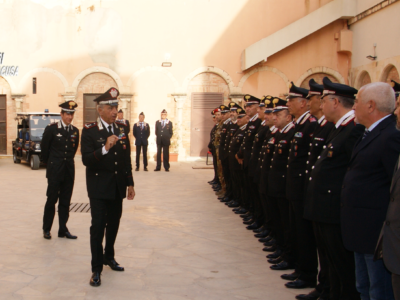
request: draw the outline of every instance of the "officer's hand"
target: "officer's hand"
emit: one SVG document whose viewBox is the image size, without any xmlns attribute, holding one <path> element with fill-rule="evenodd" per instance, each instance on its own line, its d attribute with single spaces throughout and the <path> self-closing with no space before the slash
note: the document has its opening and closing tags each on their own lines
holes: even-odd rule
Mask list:
<svg viewBox="0 0 400 300">
<path fill-rule="evenodd" d="M 105 150 L 108 151 L 109 151 L 109 149 L 113 147 L 117 142 L 118 141 L 118 137 L 115 135 L 113 135 L 108 137 L 105 145 Z"/>
<path fill-rule="evenodd" d="M 236 153 L 235 157 L 237 160 L 239 164 L 243 164 L 243 159 L 240 159 L 237 155 Z"/>
<path fill-rule="evenodd" d="M 135 196 L 135 191 L 133 186 L 128 186 L 128 194 L 127 199 L 129 200 L 133 200 Z"/>
</svg>

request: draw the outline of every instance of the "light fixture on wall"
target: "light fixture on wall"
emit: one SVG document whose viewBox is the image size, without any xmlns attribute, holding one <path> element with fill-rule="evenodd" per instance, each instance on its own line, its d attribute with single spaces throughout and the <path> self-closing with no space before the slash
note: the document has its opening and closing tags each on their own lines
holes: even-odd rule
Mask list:
<svg viewBox="0 0 400 300">
<path fill-rule="evenodd" d="M 373 55 L 368 55 L 366 58 L 370 60 L 375 61 L 377 59 L 376 52 L 376 48 L 377 44 L 375 42 L 374 45 L 374 55 L 372 56 Z"/>
<path fill-rule="evenodd" d="M 170 61 L 171 59 L 171 54 L 169 53 L 165 53 L 164 56 L 164 62 L 162 62 L 162 67 L 172 67 L 172 62 Z"/>
</svg>

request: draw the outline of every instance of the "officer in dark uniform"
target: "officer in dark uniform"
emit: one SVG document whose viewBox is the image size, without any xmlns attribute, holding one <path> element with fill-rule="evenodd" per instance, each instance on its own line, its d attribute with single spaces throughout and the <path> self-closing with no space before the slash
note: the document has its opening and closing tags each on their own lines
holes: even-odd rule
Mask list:
<svg viewBox="0 0 400 300">
<path fill-rule="evenodd" d="M 143 159 L 144 171 L 148 171 L 147 166 L 148 164 L 147 157 L 148 139 L 150 135 L 150 127 L 148 123 L 144 122 L 145 115 L 142 111 L 139 115 L 139 122 L 135 123 L 133 127 L 133 134 L 135 138 L 136 154 L 136 167 L 135 171 L 139 171 L 141 150 L 143 147 Z"/>
<path fill-rule="evenodd" d="M 169 152 L 170 140 L 173 134 L 173 123 L 167 119 L 167 112 L 164 108 L 161 114 L 161 120 L 157 120 L 155 125 L 156 129 L 155 129 L 157 148 L 157 165 L 155 171 L 161 171 L 161 152 L 163 152 L 163 163 L 165 171 L 169 172 L 170 165 L 169 162 Z"/>
<path fill-rule="evenodd" d="M 125 271 L 116 261 L 115 256 L 114 245 L 118 231 L 122 210 L 122 203 L 125 196 L 129 200 L 133 199 L 135 195 L 131 161 L 130 143 L 126 125 L 115 122 L 117 116 L 119 91 L 115 88 L 111 88 L 93 101 L 97 102 L 97 109 L 99 116 L 97 122 L 86 124 L 82 131 L 81 149 L 83 163 L 86 167 L 86 179 L 88 195 L 90 200 L 92 220 L 90 230 L 90 240 L 92 259 L 91 264 L 93 273 L 89 284 L 96 287 L 101 284 L 101 273 L 104 265 L 109 265 L 113 271 Z M 102 242 L 106 235 L 104 253 Z"/>
<path fill-rule="evenodd" d="M 124 119 L 124 114 L 121 108 L 118 112 L 116 122 L 125 125 L 128 129 L 126 133 L 127 134 L 131 133 L 130 132 L 130 124 L 128 120 L 126 119 Z"/>
<path fill-rule="evenodd" d="M 246 128 L 246 133 L 241 146 L 237 154 L 237 158 L 239 163 L 243 164 L 244 171 L 245 175 L 245 181 L 244 183 L 246 195 L 245 204 L 244 209 L 252 211 L 253 217 L 256 208 L 254 202 L 254 196 L 258 191 L 252 191 L 253 183 L 253 174 L 249 174 L 249 162 L 251 157 L 253 141 L 258 130 L 261 125 L 262 121 L 258 118 L 258 114 L 259 106 L 261 100 L 251 95 L 244 95 L 245 108 L 246 112 L 249 117 L 250 118 Z M 257 229 L 262 226 L 261 220 L 256 220 L 254 218 L 243 222 L 249 226 L 245 227 L 249 230 Z"/>
<path fill-rule="evenodd" d="M 323 80 L 324 89 L 322 100 L 322 110 L 327 120 L 336 124 L 327 138 L 321 153 L 312 167 L 309 175 L 305 202 L 304 217 L 314 222 L 318 232 L 316 236 L 318 245 L 327 253 L 330 278 L 330 299 L 360 299 L 356 288 L 354 254 L 344 247 L 341 234 L 340 219 L 341 192 L 342 186 L 347 184 L 343 180 L 349 164 L 354 144 L 364 131 L 364 126 L 355 124 L 353 106 L 357 90 L 347 85 L 331 82 L 326 76 Z"/>
<path fill-rule="evenodd" d="M 395 93 L 396 99 L 397 101 L 398 96 L 399 98 L 400 92 L 400 84 L 393 80 L 392 79 L 390 85 L 391 85 Z"/>
<path fill-rule="evenodd" d="M 286 197 L 286 183 L 288 158 L 290 147 L 290 142 L 293 138 L 295 125 L 292 121 L 292 115 L 288 113 L 287 101 L 275 97 L 273 100 L 274 107 L 273 114 L 274 124 L 279 130 L 271 139 L 268 145 L 275 145 L 273 154 L 268 175 L 268 185 L 267 192 L 271 207 L 276 241 L 276 245 L 271 247 L 270 251 L 276 251 L 266 256 L 271 259 L 267 261 L 273 264 L 270 268 L 274 270 L 284 270 L 294 268 L 295 259 L 293 255 L 292 245 L 293 241 L 289 233 L 289 202 Z"/>
<path fill-rule="evenodd" d="M 211 153 L 213 158 L 214 177 L 211 181 L 207 182 L 211 185 L 215 185 L 219 184 L 219 179 L 217 173 L 217 167 L 216 152 L 214 148 L 215 131 L 217 126 L 217 122 L 214 114 L 214 110 L 211 111 L 212 118 L 214 125 L 211 130 L 210 133 L 210 141 L 208 145 L 209 152 Z"/>
<path fill-rule="evenodd" d="M 246 113 L 242 108 L 236 108 L 237 116 L 237 121 L 236 126 L 231 126 L 229 136 L 231 136 L 229 143 L 229 153 L 228 151 L 229 166 L 231 173 L 231 178 L 233 190 L 233 199 L 239 203 L 244 208 L 244 200 L 245 195 L 244 186 L 244 181 L 245 175 L 242 164 L 240 164 L 236 157 L 236 155 L 240 148 L 243 142 L 245 136 L 246 130 L 246 126 L 248 122 L 249 118 Z"/>
<path fill-rule="evenodd" d="M 48 180 L 47 199 L 44 210 L 43 223 L 43 233 L 45 239 L 51 239 L 51 230 L 55 213 L 55 205 L 59 199 L 58 209 L 59 225 L 58 237 L 65 237 L 71 239 L 76 239 L 76 236 L 71 235 L 66 225 L 69 217 L 69 208 L 74 184 L 75 172 L 74 157 L 78 148 L 79 142 L 79 130 L 71 124 L 77 105 L 74 101 L 68 101 L 61 104 L 61 120 L 47 126 L 44 132 L 41 144 L 42 158 L 47 167 L 46 176 Z"/>
<path fill-rule="evenodd" d="M 304 210 L 304 201 L 305 193 L 307 160 L 313 133 L 317 123 L 316 118 L 310 114 L 307 97 L 309 90 L 295 86 L 292 81 L 290 87 L 288 101 L 288 106 L 289 112 L 295 117 L 295 132 L 291 143 L 291 147 L 289 155 L 286 186 L 286 196 L 290 204 L 290 236 L 294 237 L 296 261 L 297 261 L 295 274 L 289 274 L 297 277 L 293 282 L 289 282 L 284 285 L 289 288 L 298 288 L 314 287 L 316 284 L 316 279 L 318 272 L 318 263 L 312 223 L 303 218 Z M 288 278 L 284 275 L 282 279 L 292 279 L 292 277 Z"/>
<path fill-rule="evenodd" d="M 323 86 L 316 83 L 314 79 L 310 79 L 309 84 L 310 88 L 308 96 L 310 113 L 317 118 L 317 125 L 312 136 L 312 141 L 310 144 L 310 149 L 307 162 L 306 174 L 311 173 L 313 167 L 323 149 L 323 147 L 329 134 L 332 130 L 334 126 L 333 122 L 328 122 L 323 114 L 321 107 L 321 98 L 323 91 Z M 303 300 L 317 300 L 318 298 L 329 299 L 330 286 L 329 283 L 329 270 L 327 253 L 318 244 L 318 240 L 316 238 L 320 269 L 318 276 L 318 284 L 314 290 L 307 294 L 301 294 L 296 296 L 296 299 Z M 313 222 L 314 235 L 315 237 L 318 233 Z M 297 277 L 295 273 L 291 279 L 295 280 Z M 306 185 L 308 183 L 306 179 Z"/>
</svg>

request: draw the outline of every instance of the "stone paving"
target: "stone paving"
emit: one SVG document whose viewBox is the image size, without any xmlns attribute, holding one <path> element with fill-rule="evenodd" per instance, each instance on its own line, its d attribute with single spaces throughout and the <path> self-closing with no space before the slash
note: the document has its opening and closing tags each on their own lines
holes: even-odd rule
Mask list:
<svg viewBox="0 0 400 300">
<path fill-rule="evenodd" d="M 57 239 L 58 219 L 56 215 L 52 232 L 53 238 L 46 241 L 42 236 L 42 219 L 46 188 L 45 168 L 33 172 L 27 164 L 14 164 L 11 158 L 0 158 L 0 299 L 137 299 L 141 300 L 226 299 L 293 299 L 299 291 L 287 289 L 279 276 L 285 272 L 271 271 L 265 257 L 267 253 L 262 251 L 262 246 L 244 226 L 240 218 L 218 200 L 206 182 L 212 178 L 213 170 L 192 170 L 193 163 L 172 163 L 170 172 L 153 172 L 154 162 L 149 163 L 149 172 L 134 172 L 136 198 L 132 201 L 124 200 L 124 209 L 116 245 L 116 260 L 126 268 L 125 272 L 115 272 L 105 265 L 102 275 L 102 286 L 95 288 L 90 286 L 89 281 L 91 273 L 89 239 L 90 213 L 71 213 L 68 226 L 71 233 L 78 235 L 78 240 Z M 72 202 L 88 202 L 85 181 L 85 168 L 77 156 L 75 185 Z"/>
</svg>

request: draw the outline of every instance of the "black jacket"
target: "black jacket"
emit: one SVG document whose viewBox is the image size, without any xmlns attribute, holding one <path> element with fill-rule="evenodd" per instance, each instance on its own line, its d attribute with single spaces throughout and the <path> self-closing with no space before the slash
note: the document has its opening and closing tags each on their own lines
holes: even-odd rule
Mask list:
<svg viewBox="0 0 400 300">
<path fill-rule="evenodd" d="M 327 144 L 324 148 L 312 169 L 307 187 L 304 211 L 304 217 L 309 220 L 318 222 L 336 224 L 340 224 L 340 197 L 342 186 L 347 185 L 343 180 L 350 161 L 352 150 L 358 138 L 363 134 L 364 126 L 354 124 L 354 115 L 343 122 L 339 127 L 332 130 L 327 139 Z"/>
<path fill-rule="evenodd" d="M 157 119 L 155 126 L 156 141 L 157 145 L 169 146 L 170 144 L 170 140 L 173 135 L 173 123 L 169 120 L 167 120 L 168 124 L 167 122 L 162 128 L 161 122 Z"/>
<path fill-rule="evenodd" d="M 245 135 L 246 129 L 240 129 L 238 126 L 237 129 L 234 134 L 230 140 L 229 150 L 228 154 L 229 162 L 229 167 L 230 171 L 234 171 L 241 170 L 243 169 L 243 165 L 239 164 L 235 156 L 241 146 L 242 143 Z"/>
<path fill-rule="evenodd" d="M 225 140 L 225 144 L 223 150 L 222 148 L 223 154 L 228 160 L 229 158 L 230 143 L 234 135 L 239 128 L 240 127 L 236 124 L 238 123 L 231 123 L 228 129 L 227 134 Z"/>
<path fill-rule="evenodd" d="M 254 139 L 259 127 L 261 126 L 262 121 L 258 118 L 254 119 L 256 120 L 250 121 L 249 121 L 246 127 L 246 132 L 244 137 L 243 142 L 237 154 L 240 159 L 244 159 L 244 168 L 247 169 L 251 155 L 252 150 L 252 146 Z"/>
<path fill-rule="evenodd" d="M 130 132 L 130 124 L 128 120 L 124 119 L 120 120 L 118 119 L 114 122 L 119 123 L 126 126 L 127 129 L 126 134 L 128 135 Z"/>
<path fill-rule="evenodd" d="M 368 254 L 373 254 L 376 246 L 382 225 L 385 219 L 390 199 L 390 187 L 394 168 L 400 152 L 400 132 L 396 128 L 396 117 L 392 115 L 379 123 L 364 139 L 359 139 L 354 148 L 348 169 L 344 178 L 344 187 L 341 192 L 341 201 L 343 205 L 341 208 L 341 222 L 343 242 L 346 248 L 351 251 Z"/>
<path fill-rule="evenodd" d="M 268 180 L 268 175 L 270 170 L 271 160 L 274 154 L 276 138 L 275 137 L 278 132 L 279 134 L 278 128 L 274 127 L 271 132 L 271 127 L 265 136 L 264 141 L 258 162 L 254 178 L 255 180 L 259 177 L 259 189 L 262 193 L 267 194 Z"/>
<path fill-rule="evenodd" d="M 308 155 L 312 138 L 317 122 L 315 118 L 309 113 L 308 113 L 298 120 L 299 122 L 295 124 L 294 134 L 290 144 L 291 148 L 289 153 L 286 185 L 286 198 L 291 201 L 304 201 L 305 192 L 306 170 Z"/>
<path fill-rule="evenodd" d="M 47 164 L 46 177 L 55 179 L 60 178 L 64 178 L 64 173 L 69 172 L 73 179 L 75 172 L 74 157 L 79 145 L 79 131 L 76 127 L 72 126 L 69 132 L 63 128 L 61 121 L 48 125 L 45 129 L 41 143 L 41 154 L 43 162 Z"/>
<path fill-rule="evenodd" d="M 139 122 L 137 123 L 135 123 L 133 127 L 133 135 L 135 138 L 135 145 L 137 146 L 144 145 L 148 145 L 148 139 L 150 135 L 150 127 L 148 123 L 144 122 L 143 128 L 142 130 Z"/>
<path fill-rule="evenodd" d="M 215 124 L 211 130 L 210 133 L 210 141 L 208 145 L 208 147 L 211 151 L 212 154 L 215 154 L 215 149 L 214 145 L 215 133 L 217 126 L 217 124 Z"/>
<path fill-rule="evenodd" d="M 286 188 L 287 166 L 290 146 L 290 142 L 293 138 L 294 130 L 295 125 L 291 122 L 288 127 L 282 132 L 277 133 L 275 137 L 275 147 L 271 161 L 270 170 L 268 176 L 268 189 L 267 187 L 268 196 L 286 198 Z"/>
<path fill-rule="evenodd" d="M 115 146 L 109 149 L 108 154 L 102 155 L 102 149 L 108 137 L 111 135 L 104 126 L 100 119 L 97 122 L 86 124 L 82 131 L 81 150 L 83 163 L 86 167 L 86 177 L 87 189 L 89 198 L 110 199 L 115 199 L 117 189 L 121 198 L 126 198 L 126 187 L 134 185 L 132 174 L 131 155 L 129 137 L 126 133 L 127 126 L 117 123 L 113 123 L 114 135 L 119 136 L 119 140 Z"/>
<path fill-rule="evenodd" d="M 223 124 L 221 128 L 221 132 L 219 150 L 219 159 L 222 160 L 227 159 L 228 157 L 228 153 L 223 150 L 225 150 L 226 140 L 229 130 L 229 129 L 232 124 L 231 120 L 229 119 L 227 119 Z"/>
<path fill-rule="evenodd" d="M 260 157 L 262 150 L 262 146 L 263 146 L 266 135 L 271 132 L 268 126 L 265 126 L 261 125 L 258 130 L 258 131 L 255 136 L 252 147 L 252 151 L 249 162 L 249 174 L 255 178 L 256 179 L 258 180 L 254 181 L 257 183 L 259 179 L 260 178 L 256 176 L 260 174 L 259 173 L 257 167 Z"/>
</svg>

